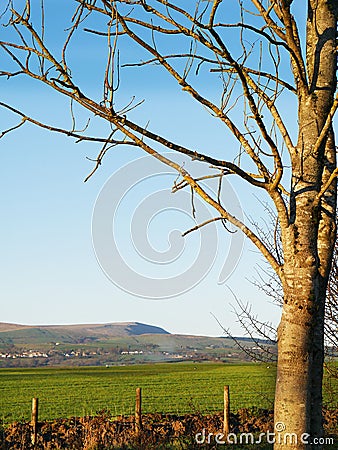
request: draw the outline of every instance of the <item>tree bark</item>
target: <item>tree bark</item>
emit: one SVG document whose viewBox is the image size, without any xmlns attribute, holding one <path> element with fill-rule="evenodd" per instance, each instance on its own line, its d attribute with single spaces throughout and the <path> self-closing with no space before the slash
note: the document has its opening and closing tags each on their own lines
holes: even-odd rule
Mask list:
<svg viewBox="0 0 338 450">
<path fill-rule="evenodd" d="M 322 0 L 317 1 L 309 0 L 308 8 L 306 59 L 309 89 L 299 92 L 299 131 L 298 142 L 292 157 L 292 180 L 290 210 L 290 224 L 287 229 L 282 230 L 282 239 L 285 259 L 282 277 L 284 301 L 281 321 L 278 330 L 278 362 L 275 404 L 275 424 L 276 440 L 275 449 L 322 449 L 322 444 L 316 444 L 316 438 L 323 436 L 322 413 L 322 384 L 324 353 L 324 317 L 326 292 L 335 238 L 336 180 L 332 183 L 328 190 L 319 198 L 319 194 L 336 166 L 334 136 L 332 128 L 324 141 L 318 146 L 318 139 L 334 99 L 336 84 L 336 41 L 337 7 L 332 1 Z"/>
</svg>

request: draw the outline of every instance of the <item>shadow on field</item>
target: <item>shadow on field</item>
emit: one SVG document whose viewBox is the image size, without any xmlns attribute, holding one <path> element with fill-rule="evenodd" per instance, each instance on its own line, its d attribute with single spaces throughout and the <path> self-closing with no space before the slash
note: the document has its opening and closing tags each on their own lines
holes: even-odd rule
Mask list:
<svg viewBox="0 0 338 450">
<path fill-rule="evenodd" d="M 217 444 L 214 437 L 223 430 L 223 419 L 222 414 L 217 414 L 206 416 L 199 414 L 193 414 L 181 416 L 154 414 L 147 414 L 142 417 L 142 429 L 139 433 L 135 430 L 134 417 L 121 417 L 113 418 L 109 411 L 101 411 L 98 415 L 91 417 L 61 419 L 38 423 L 38 433 L 36 445 L 32 445 L 32 429 L 30 423 L 21 423 L 17 422 L 0 428 L 0 450 L 10 450 L 51 449 L 84 450 L 107 450 L 111 449 L 132 450 L 160 450 L 171 449 L 175 450 L 206 449 L 222 448 L 223 444 Z M 230 432 L 238 436 L 241 433 L 253 433 L 255 440 L 261 432 L 273 431 L 273 415 L 271 411 L 253 408 L 251 409 L 242 409 L 230 416 Z M 337 443 L 338 435 L 337 427 L 338 419 L 338 410 L 333 411 L 325 411 L 325 427 L 327 436 L 334 436 Z M 272 449 L 272 445 L 266 444 L 255 445 L 251 442 L 244 442 L 238 445 L 230 445 L 233 450 L 246 448 L 265 450 Z M 208 438 L 210 432 L 209 445 Z"/>
</svg>

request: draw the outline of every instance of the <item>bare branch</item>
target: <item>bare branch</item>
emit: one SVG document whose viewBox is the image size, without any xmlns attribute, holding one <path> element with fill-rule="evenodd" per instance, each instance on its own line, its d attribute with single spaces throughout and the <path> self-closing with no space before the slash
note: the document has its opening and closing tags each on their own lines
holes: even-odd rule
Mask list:
<svg viewBox="0 0 338 450">
<path fill-rule="evenodd" d="M 1 138 L 7 134 L 8 133 L 14 130 L 19 128 L 20 127 L 26 122 L 27 118 L 25 117 L 23 117 L 23 118 L 19 124 L 10 128 L 9 128 L 5 130 L 0 133 L 0 138 Z"/>
<path fill-rule="evenodd" d="M 281 85 L 281 86 L 286 88 L 291 91 L 291 92 L 296 93 L 296 89 L 291 85 L 285 81 L 275 76 L 270 73 L 260 71 L 246 67 L 243 66 L 243 70 L 244 70 L 249 74 L 251 74 L 256 75 L 260 77 L 264 77 L 273 81 L 277 84 L 275 85 Z M 209 72 L 234 72 L 234 68 L 219 68 L 215 69 L 211 68 Z"/>
<path fill-rule="evenodd" d="M 224 220 L 224 218 L 222 217 L 215 217 L 217 218 L 210 219 L 188 230 L 183 233 L 182 232 L 182 237 L 184 237 L 188 234 L 197 230 L 213 222 L 220 220 Z"/>
<path fill-rule="evenodd" d="M 113 144 L 135 145 L 134 141 L 118 140 L 113 140 L 105 138 L 91 136 L 87 136 L 73 132 L 73 131 L 45 124 L 26 115 L 22 112 L 0 101 L 0 106 L 5 108 L 18 115 L 22 117 L 20 124 L 1 133 L 1 138 L 7 133 L 19 127 L 25 123 L 28 122 L 46 130 L 66 135 L 77 139 L 76 143 L 83 141 L 100 142 L 106 144 Z"/>
<path fill-rule="evenodd" d="M 112 117 L 112 120 L 118 129 L 119 129 L 127 136 L 135 142 L 135 144 L 160 161 L 176 170 L 198 195 L 219 212 L 221 216 L 243 232 L 254 244 L 262 253 L 277 273 L 280 273 L 281 268 L 274 256 L 270 252 L 266 246 L 253 231 L 248 228 L 245 224 L 227 211 L 200 186 L 188 173 L 184 168 L 165 157 L 157 152 L 134 134 L 117 120 Z"/>
<path fill-rule="evenodd" d="M 183 90 L 187 92 L 199 102 L 215 113 L 228 127 L 241 144 L 246 150 L 257 166 L 261 174 L 264 175 L 265 181 L 268 182 L 270 176 L 265 166 L 260 159 L 255 153 L 247 140 L 244 136 L 226 114 L 225 114 L 211 102 L 198 93 L 183 77 L 179 75 L 177 71 L 152 47 L 128 28 L 125 21 L 116 11 L 119 21 L 128 35 L 141 46 L 156 57 L 160 64 L 164 66 L 167 71 L 176 79 Z M 267 141 L 271 141 L 266 134 Z M 260 124 L 261 124 L 261 120 L 258 119 Z"/>
<path fill-rule="evenodd" d="M 317 195 L 314 203 L 317 205 L 325 193 L 330 187 L 333 182 L 335 181 L 338 176 L 338 168 L 336 168 L 331 174 L 329 178 L 325 184 L 322 187 L 320 191 Z"/>
<path fill-rule="evenodd" d="M 320 134 L 314 147 L 313 152 L 316 156 L 323 142 L 326 138 L 329 130 L 332 125 L 332 121 L 338 107 L 338 93 L 337 93 L 334 101 L 328 114 L 323 127 Z"/>
</svg>

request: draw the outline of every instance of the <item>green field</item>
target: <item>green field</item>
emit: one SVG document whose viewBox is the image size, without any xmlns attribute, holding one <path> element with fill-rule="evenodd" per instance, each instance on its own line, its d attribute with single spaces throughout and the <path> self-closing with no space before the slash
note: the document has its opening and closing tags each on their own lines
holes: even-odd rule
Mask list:
<svg viewBox="0 0 338 450">
<path fill-rule="evenodd" d="M 126 415 L 133 414 L 136 387 L 142 387 L 144 412 L 176 413 L 180 414 L 197 412 L 208 413 L 222 411 L 223 403 L 223 385 L 230 385 L 231 409 L 235 411 L 243 407 L 255 406 L 265 408 L 272 408 L 276 370 L 274 366 L 263 364 L 253 364 L 175 363 L 114 367 L 66 368 L 0 369 L 0 420 L 6 423 L 18 420 L 29 420 L 32 397 L 39 397 L 39 416 L 41 420 L 94 414 L 103 409 L 109 409 L 113 415 Z"/>
</svg>

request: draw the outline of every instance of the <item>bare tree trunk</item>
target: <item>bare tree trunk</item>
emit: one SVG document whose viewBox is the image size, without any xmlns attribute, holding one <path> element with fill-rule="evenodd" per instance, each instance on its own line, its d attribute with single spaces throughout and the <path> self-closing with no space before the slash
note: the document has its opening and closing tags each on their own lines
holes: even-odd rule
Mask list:
<svg viewBox="0 0 338 450">
<path fill-rule="evenodd" d="M 310 0 L 308 4 L 307 37 L 307 66 L 309 89 L 301 93 L 299 105 L 299 133 L 297 146 L 292 156 L 293 175 L 290 205 L 290 226 L 282 231 L 282 240 L 285 253 L 285 262 L 282 280 L 284 293 L 284 300 L 282 316 L 278 331 L 278 363 L 275 404 L 276 450 L 284 448 L 295 449 L 323 448 L 313 440 L 323 435 L 322 414 L 322 384 L 324 353 L 324 317 L 326 292 L 335 238 L 334 214 L 336 205 L 336 183 L 331 183 L 331 187 L 321 194 L 322 187 L 329 179 L 336 165 L 333 130 L 329 132 L 327 139 L 320 142 L 319 137 L 328 113 L 331 107 L 336 84 L 336 56 L 335 51 L 336 13 L 334 3 L 326 0 L 316 1 Z M 284 433 L 295 433 L 291 437 Z"/>
<path fill-rule="evenodd" d="M 278 361 L 275 406 L 276 449 L 283 448 L 305 449 L 310 447 L 306 445 L 306 439 L 301 440 L 303 433 L 307 433 L 313 438 L 315 434 L 321 436 L 322 432 L 321 413 L 321 376 L 322 364 L 318 365 L 322 361 L 323 353 L 321 348 L 315 347 L 315 336 L 318 332 L 315 325 L 316 318 L 315 305 L 324 304 L 325 292 L 320 287 L 313 293 L 311 279 L 307 280 L 306 270 L 303 270 L 303 279 L 297 278 L 298 289 L 294 286 L 285 289 L 284 305 L 282 317 L 278 332 Z M 312 420 L 314 410 L 318 419 L 315 432 Z M 288 437 L 284 432 L 288 434 L 292 433 L 297 437 Z M 315 377 L 313 372 L 314 368 L 318 369 Z M 297 272 L 297 265 L 293 271 Z"/>
<path fill-rule="evenodd" d="M 335 208 L 335 187 L 327 194 L 326 211 L 319 212 L 316 207 L 316 201 L 313 194 L 316 190 L 312 187 L 315 183 L 317 166 L 312 172 L 313 179 L 304 179 L 304 175 L 299 175 L 298 188 L 293 194 L 295 215 L 293 223 L 284 238 L 284 248 L 288 248 L 285 259 L 283 279 L 284 300 L 282 317 L 278 330 L 278 363 L 275 404 L 275 419 L 276 429 L 280 429 L 288 433 L 295 433 L 297 443 L 285 445 L 284 433 L 277 434 L 277 442 L 274 448 L 303 449 L 310 448 L 309 444 L 314 438 L 323 436 L 322 415 L 322 384 L 324 353 L 324 324 L 325 298 L 335 236 L 335 229 L 332 212 Z M 311 448 L 323 448 L 319 445 L 312 445 Z M 309 166 L 306 171 L 309 175 Z"/>
</svg>

